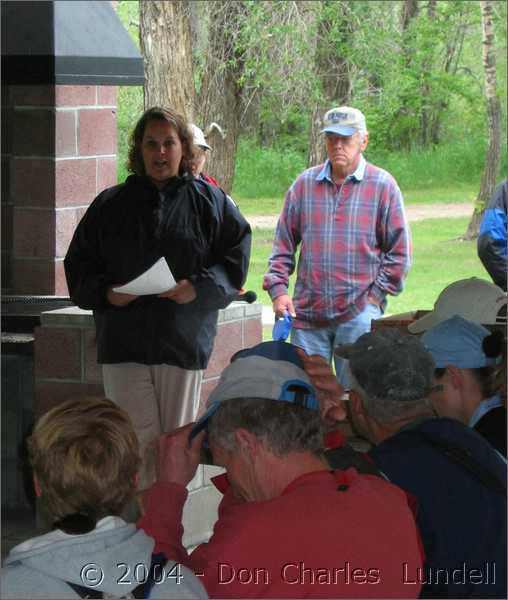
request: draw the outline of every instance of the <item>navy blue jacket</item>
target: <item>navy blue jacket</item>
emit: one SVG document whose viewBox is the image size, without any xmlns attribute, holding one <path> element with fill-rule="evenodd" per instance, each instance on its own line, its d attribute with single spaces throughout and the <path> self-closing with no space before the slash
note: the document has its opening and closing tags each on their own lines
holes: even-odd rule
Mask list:
<svg viewBox="0 0 508 600">
<path fill-rule="evenodd" d="M 417 520 L 426 556 L 424 573 L 402 573 L 408 584 L 420 575 L 420 582 L 427 582 L 422 588 L 421 598 L 506 598 L 506 535 L 506 464 L 483 437 L 458 421 L 446 418 L 429 419 L 404 429 L 371 449 L 369 453 L 375 464 L 389 479 L 416 498 L 418 503 Z M 478 469 L 466 465 L 471 459 Z"/>
<path fill-rule="evenodd" d="M 93 309 L 97 333 L 98 362 L 103 364 L 129 362 L 145 364 L 168 364 L 187 369 L 206 369 L 216 332 L 218 310 L 228 305 L 245 282 L 250 257 L 251 235 L 250 227 L 237 208 L 219 188 L 187 176 L 172 178 L 161 192 L 145 177 L 132 175 L 122 184 L 105 190 L 91 204 L 76 230 L 65 259 L 65 269 L 71 300 L 83 309 Z M 108 286 L 125 284 L 143 273 L 164 255 L 175 279 L 190 279 L 198 295 L 191 303 L 181 304 L 153 295 L 141 296 L 123 308 L 109 305 L 106 296 Z"/>
<path fill-rule="evenodd" d="M 477 243 L 478 255 L 495 284 L 502 288 L 505 292 L 507 289 L 507 180 L 505 179 L 496 189 L 485 210 L 481 225 Z"/>
</svg>

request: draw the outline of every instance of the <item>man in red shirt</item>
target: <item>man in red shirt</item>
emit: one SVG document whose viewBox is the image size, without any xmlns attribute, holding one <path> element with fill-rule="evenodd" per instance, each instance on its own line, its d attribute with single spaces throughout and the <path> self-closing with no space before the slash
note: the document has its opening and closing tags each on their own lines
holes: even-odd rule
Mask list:
<svg viewBox="0 0 508 600">
<path fill-rule="evenodd" d="M 185 426 L 160 438 L 159 479 L 145 497 L 146 514 L 137 524 L 156 539 L 155 550 L 190 567 L 202 580 L 211 598 L 402 598 L 419 597 L 420 583 L 404 584 L 403 577 L 404 568 L 421 568 L 422 558 L 415 523 L 405 495 L 399 488 L 374 475 L 360 475 L 354 470 L 330 471 L 322 455 L 323 427 L 314 390 L 293 345 L 281 342 L 266 342 L 236 354 L 209 398 L 208 410 L 197 424 Z M 187 494 L 186 487 L 196 470 L 205 436 L 216 463 L 227 470 L 215 483 L 224 495 L 211 539 L 188 554 L 182 545 L 182 510 Z"/>
</svg>

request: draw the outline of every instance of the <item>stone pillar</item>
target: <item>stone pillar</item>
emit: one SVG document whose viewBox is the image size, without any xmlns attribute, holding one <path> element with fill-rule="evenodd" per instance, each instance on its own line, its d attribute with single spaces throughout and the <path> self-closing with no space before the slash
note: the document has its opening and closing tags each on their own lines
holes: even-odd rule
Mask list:
<svg viewBox="0 0 508 600">
<path fill-rule="evenodd" d="M 14 294 L 67 295 L 63 259 L 76 226 L 88 206 L 99 191 L 116 183 L 116 86 L 100 86 L 30 85 L 32 86 L 8 86 L 2 98 L 4 111 L 10 118 L 6 150 L 3 154 L 3 167 L 8 167 L 7 195 L 3 210 L 11 235 L 7 235 L 2 247 L 6 269 L 3 285 Z"/>
</svg>

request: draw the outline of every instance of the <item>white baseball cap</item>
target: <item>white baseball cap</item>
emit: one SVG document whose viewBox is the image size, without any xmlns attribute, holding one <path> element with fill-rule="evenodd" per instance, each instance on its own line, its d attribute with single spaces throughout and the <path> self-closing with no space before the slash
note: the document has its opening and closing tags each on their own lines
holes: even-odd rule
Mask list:
<svg viewBox="0 0 508 600">
<path fill-rule="evenodd" d="M 497 317 L 503 305 L 507 303 L 507 297 L 502 289 L 490 282 L 473 277 L 468 279 L 459 280 L 444 288 L 435 302 L 433 311 L 425 315 L 408 326 L 408 330 L 412 333 L 421 333 L 443 321 L 457 315 L 475 323 L 490 325 L 506 322 L 506 317 Z"/>
<path fill-rule="evenodd" d="M 190 123 L 189 126 L 193 134 L 193 141 L 195 146 L 201 147 L 206 149 L 211 150 L 211 148 L 207 143 L 203 131 L 193 123 Z"/>
<path fill-rule="evenodd" d="M 323 128 L 320 133 L 332 133 L 344 136 L 351 136 L 357 132 L 366 132 L 366 122 L 364 114 L 359 110 L 351 107 L 344 106 L 330 109 L 325 115 L 323 119 Z"/>
</svg>

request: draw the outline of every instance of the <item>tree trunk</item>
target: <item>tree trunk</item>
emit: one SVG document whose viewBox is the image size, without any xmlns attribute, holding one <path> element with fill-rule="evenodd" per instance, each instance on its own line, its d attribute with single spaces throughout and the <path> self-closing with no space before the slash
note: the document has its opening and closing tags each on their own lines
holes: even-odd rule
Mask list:
<svg viewBox="0 0 508 600">
<path fill-rule="evenodd" d="M 175 1 L 141 0 L 139 4 L 140 8 L 140 44 L 145 66 L 144 101 L 145 109 L 152 106 L 170 107 L 184 116 L 189 120 L 193 120 L 194 112 L 195 95 L 193 75 L 191 36 L 189 18 L 190 10 L 188 0 Z"/>
<path fill-rule="evenodd" d="M 488 145 L 485 158 L 485 163 L 480 185 L 480 189 L 476 199 L 473 214 L 464 237 L 467 241 L 478 237 L 479 226 L 486 202 L 493 194 L 499 169 L 500 157 L 500 103 L 496 91 L 497 85 L 495 47 L 495 35 L 492 20 L 493 11 L 492 0 L 480 0 L 482 23 L 482 47 L 485 87 L 485 95 L 488 125 Z"/>
<path fill-rule="evenodd" d="M 422 79 L 421 90 L 421 95 L 423 100 L 420 118 L 420 141 L 423 146 L 427 146 L 431 142 L 433 117 L 435 114 L 435 109 L 430 101 L 431 91 L 431 87 L 429 83 L 429 77 L 432 71 L 434 55 L 427 55 L 427 60 L 423 62 L 421 75 Z M 431 21 L 436 19 L 436 0 L 429 0 L 427 7 L 427 18 Z"/>
<path fill-rule="evenodd" d="M 309 167 L 325 162 L 326 154 L 324 140 L 320 132 L 322 127 L 322 119 L 326 111 L 336 106 L 346 105 L 350 103 L 352 86 L 348 63 L 344 57 L 338 55 L 336 50 L 337 40 L 331 41 L 330 33 L 335 27 L 335 35 L 339 33 L 343 46 L 349 42 L 353 32 L 349 11 L 353 9 L 345 2 L 336 2 L 332 3 L 325 1 L 316 4 L 317 16 L 319 20 L 316 43 L 315 56 L 315 71 L 319 79 L 321 88 L 321 94 L 314 104 L 311 117 L 308 162 Z"/>
<path fill-rule="evenodd" d="M 401 21 L 401 27 L 402 31 L 406 31 L 410 24 L 413 19 L 418 16 L 419 11 L 418 0 L 405 0 L 402 6 Z"/>
<path fill-rule="evenodd" d="M 230 193 L 233 183 L 242 104 L 242 88 L 240 80 L 243 69 L 242 57 L 238 54 L 235 43 L 241 26 L 244 9 L 243 2 L 227 0 L 208 3 L 210 12 L 209 41 L 207 60 L 199 98 L 199 110 L 195 119 L 200 127 L 208 131 L 212 123 L 217 123 L 224 132 L 224 138 L 217 128 L 213 128 L 207 138 L 212 150 L 205 170 L 215 177 L 226 192 Z"/>
</svg>

